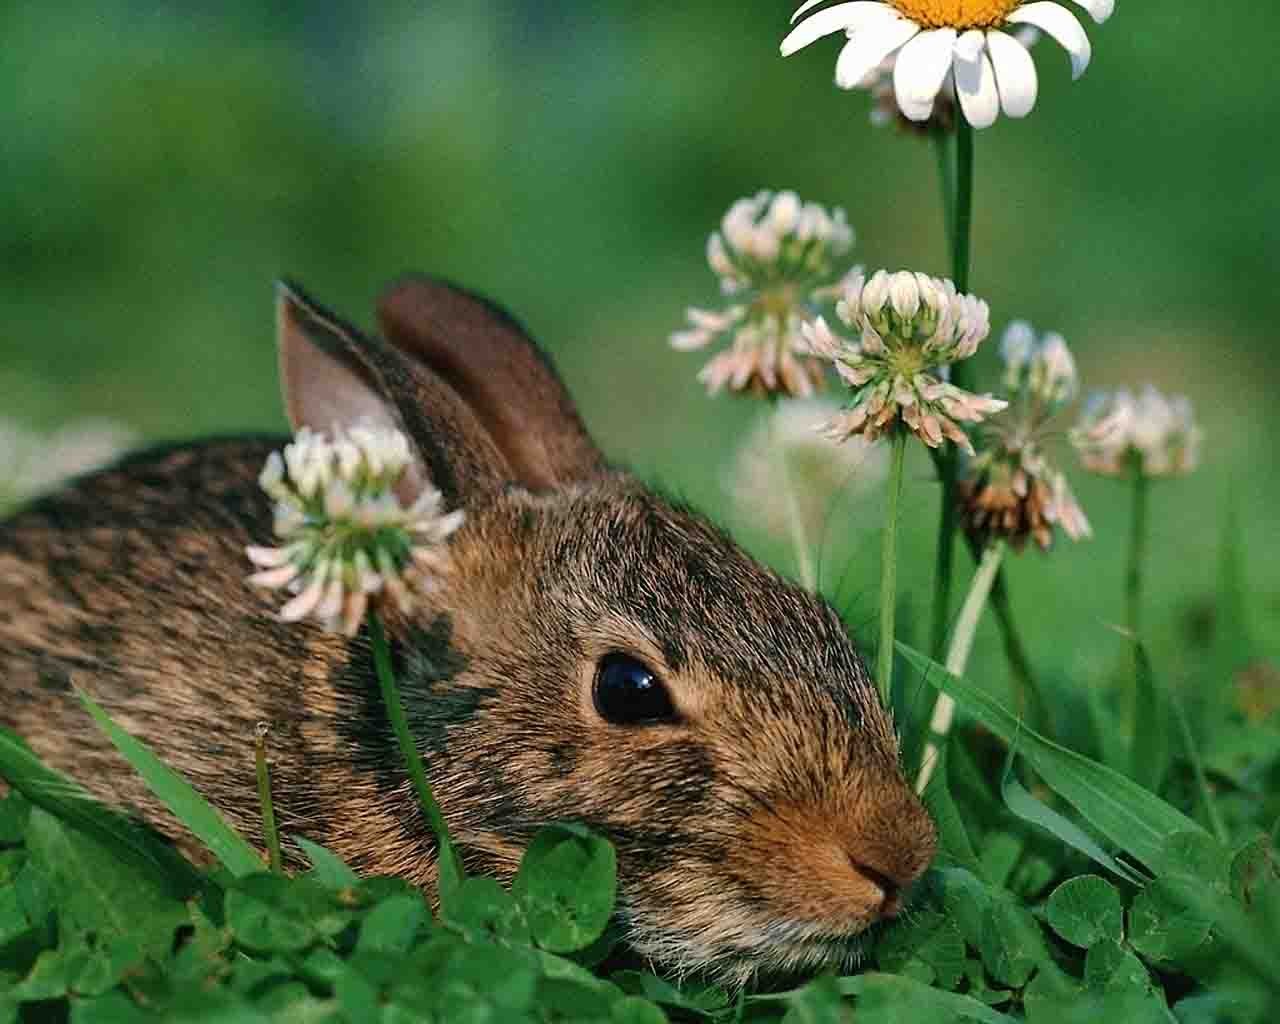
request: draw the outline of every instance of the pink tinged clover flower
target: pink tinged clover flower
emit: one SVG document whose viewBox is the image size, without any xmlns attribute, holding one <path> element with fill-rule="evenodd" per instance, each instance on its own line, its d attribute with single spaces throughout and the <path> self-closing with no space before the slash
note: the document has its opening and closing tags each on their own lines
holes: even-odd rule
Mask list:
<svg viewBox="0 0 1280 1024">
<path fill-rule="evenodd" d="M 1091 395 L 1071 436 L 1084 469 L 1103 475 L 1115 476 L 1126 475 L 1135 461 L 1142 475 L 1149 477 L 1178 476 L 1192 472 L 1198 465 L 1203 432 L 1196 422 L 1190 401 L 1184 395 L 1166 396 L 1148 384 L 1136 397 L 1127 390 Z"/>
<path fill-rule="evenodd" d="M 991 126 L 1002 110 L 1008 117 L 1025 117 L 1034 107 L 1038 89 L 1037 71 L 1025 44 L 1011 31 L 1025 24 L 1042 30 L 1063 45 L 1071 60 L 1073 79 L 1082 76 L 1091 58 L 1091 44 L 1078 19 L 1058 0 L 858 0 L 837 4 L 799 19 L 826 0 L 807 0 L 792 16 L 796 26 L 781 43 L 782 56 L 788 56 L 824 37 L 843 30 L 848 39 L 836 63 L 836 84 L 843 89 L 857 88 L 886 58 L 895 57 L 893 83 L 899 109 L 911 121 L 927 121 L 933 114 L 935 101 L 946 85 L 954 88 L 965 116 L 976 129 Z M 1114 11 L 1114 0 L 1073 0 L 1101 24 Z"/>
<path fill-rule="evenodd" d="M 873 442 L 900 421 L 930 447 L 938 448 L 948 438 L 972 455 L 973 446 L 961 423 L 975 424 L 1004 409 L 1008 403 L 988 395 L 975 395 L 944 380 L 945 366 L 973 355 L 990 330 L 988 304 L 972 295 L 958 294 L 952 281 L 910 272 L 889 273 L 880 269 L 867 281 L 859 274 L 847 283 L 836 309 L 840 321 L 859 335 L 855 341 L 836 335 L 822 317 L 804 327 L 810 353 L 833 363 L 840 377 L 854 392 L 852 406 L 827 424 L 826 433 L 839 441 L 858 434 Z"/>
<path fill-rule="evenodd" d="M 848 265 L 847 257 L 855 235 L 841 208 L 829 212 L 817 203 L 803 203 L 794 192 L 764 192 L 736 201 L 722 219 L 720 230 L 708 237 L 707 263 L 720 280 L 720 291 L 732 301 L 723 310 L 688 309 L 688 326 L 670 335 L 670 346 L 681 351 L 701 350 L 721 338 L 729 342 L 728 348 L 714 356 L 701 370 L 698 376 L 712 396 L 723 389 L 765 395 L 811 396 L 823 383 L 821 364 L 797 353 L 803 342 L 801 324 L 816 313 L 818 304 L 833 299 Z"/>
<path fill-rule="evenodd" d="M 390 596 L 405 615 L 413 609 L 416 595 L 430 590 L 435 577 L 449 568 L 443 544 L 462 523 L 463 512 L 443 513 L 441 493 L 428 486 L 407 508 L 393 490 L 411 463 L 409 443 L 402 433 L 363 422 L 349 428 L 335 427 L 330 437 L 303 427 L 284 451 L 271 453 L 260 476 L 259 484 L 274 501 L 274 532 L 282 543 L 278 547 L 248 546 L 245 553 L 259 570 L 248 578 L 251 585 L 286 590 L 294 596 L 280 609 L 280 618 L 288 623 L 313 616 L 325 629 L 354 637 L 368 608 Z"/>
</svg>

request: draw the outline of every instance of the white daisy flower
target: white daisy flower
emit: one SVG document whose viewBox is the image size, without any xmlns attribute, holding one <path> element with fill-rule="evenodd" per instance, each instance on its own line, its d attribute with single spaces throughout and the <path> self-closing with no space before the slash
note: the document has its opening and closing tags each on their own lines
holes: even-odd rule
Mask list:
<svg viewBox="0 0 1280 1024">
<path fill-rule="evenodd" d="M 893 74 L 895 95 L 902 114 L 912 121 L 927 121 L 933 114 L 936 99 L 946 86 L 953 87 L 968 122 L 978 129 L 992 125 L 1002 110 L 1008 117 L 1024 117 L 1034 108 L 1038 87 L 1037 71 L 1024 43 L 1013 35 L 1016 26 L 1031 25 L 1058 40 L 1070 56 L 1074 78 L 1080 78 L 1091 59 L 1091 44 L 1076 16 L 1057 0 L 856 0 L 833 5 L 800 21 L 780 45 L 784 58 L 824 37 L 844 30 L 848 39 L 836 63 L 836 83 L 843 89 L 858 88 L 885 59 L 896 55 Z M 1073 0 L 1100 24 L 1112 14 L 1115 0 Z M 826 0 L 807 0 L 793 15 L 793 23 Z"/>
<path fill-rule="evenodd" d="M 463 512 L 443 513 L 441 493 L 428 486 L 409 507 L 403 506 L 393 490 L 410 463 L 409 442 L 402 433 L 361 422 L 347 429 L 335 427 L 332 438 L 303 427 L 282 453 L 272 452 L 259 479 L 260 486 L 276 502 L 274 531 L 283 543 L 278 547 L 248 546 L 245 552 L 259 570 L 248 578 L 250 583 L 272 589 L 286 589 L 294 595 L 278 613 L 284 622 L 314 617 L 327 629 L 354 637 L 370 604 L 389 594 L 406 615 L 413 609 L 413 593 L 429 589 L 432 576 L 446 570 L 448 563 L 442 549 L 446 539 L 462 524 Z"/>
</svg>

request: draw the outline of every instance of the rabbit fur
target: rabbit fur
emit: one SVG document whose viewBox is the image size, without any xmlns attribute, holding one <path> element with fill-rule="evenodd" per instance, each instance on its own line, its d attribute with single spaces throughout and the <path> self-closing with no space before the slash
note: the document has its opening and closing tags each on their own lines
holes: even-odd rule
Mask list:
<svg viewBox="0 0 1280 1024">
<path fill-rule="evenodd" d="M 632 948 L 662 965 L 743 980 L 756 972 L 846 962 L 857 952 L 857 934 L 892 913 L 934 856 L 935 828 L 900 771 L 894 726 L 839 618 L 826 603 L 756 563 L 715 526 L 608 464 L 590 439 L 552 365 L 513 319 L 481 298 L 433 279 L 411 276 L 392 285 L 378 302 L 379 335 L 360 332 L 288 284 L 278 290 L 278 341 L 285 402 L 292 425 L 323 430 L 364 417 L 405 431 L 416 453 L 402 497 L 434 485 L 467 519 L 449 543 L 450 569 L 415 615 L 385 615 L 409 724 L 467 869 L 509 880 L 533 832 L 550 821 L 577 820 L 606 835 L 618 849 L 620 922 Z M 322 842 L 363 874 L 395 874 L 433 890 L 434 838 L 420 813 L 380 701 L 366 632 L 349 641 L 311 624 L 281 624 L 271 595 L 247 586 L 246 545 L 272 542 L 272 508 L 256 477 L 280 437 L 236 437 L 145 450 L 38 499 L 0 524 L 0 720 L 99 798 L 131 809 L 199 860 L 201 852 L 89 720 L 73 695 L 81 687 L 195 785 L 240 831 L 261 842 L 253 756 L 255 726 L 267 722 L 280 830 Z M 602 719 L 591 696 L 600 658 L 614 651 L 637 657 L 665 683 L 678 716 L 670 722 L 618 726 Z"/>
</svg>

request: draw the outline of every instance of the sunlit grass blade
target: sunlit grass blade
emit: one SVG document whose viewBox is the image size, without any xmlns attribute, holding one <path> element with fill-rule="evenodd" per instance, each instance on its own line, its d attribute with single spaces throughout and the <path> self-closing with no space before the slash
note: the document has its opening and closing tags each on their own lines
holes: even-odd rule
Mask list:
<svg viewBox="0 0 1280 1024">
<path fill-rule="evenodd" d="M 1061 746 L 1025 726 L 996 700 L 962 679 L 954 676 L 922 653 L 901 643 L 897 644 L 903 656 L 932 685 L 952 695 L 963 709 L 1011 746 L 1016 742 L 1019 755 L 1028 759 L 1044 782 L 1070 804 L 1105 839 L 1138 860 L 1156 874 L 1187 868 L 1178 853 L 1164 840 L 1180 831 L 1207 834 L 1200 825 L 1124 775 Z"/>
<path fill-rule="evenodd" d="M 1132 752 L 1132 778 L 1153 792 L 1158 792 L 1167 772 L 1170 758 L 1169 709 L 1165 691 L 1157 681 L 1145 646 L 1135 639 L 1136 681 L 1139 708 L 1145 709 L 1140 722 L 1135 724 Z"/>
<path fill-rule="evenodd" d="M 200 888 L 201 880 L 194 868 L 166 842 L 122 814 L 99 803 L 77 783 L 44 765 L 19 739 L 7 730 L 0 728 L 0 777 L 33 804 L 71 826 L 88 834 L 108 848 L 125 863 L 142 867 L 155 874 L 174 898 L 185 899 Z"/>
<path fill-rule="evenodd" d="M 1045 830 L 1065 844 L 1081 853 L 1119 877 L 1135 885 L 1143 885 L 1146 879 L 1110 855 L 1080 827 L 1060 813 L 1037 799 L 1018 782 L 1012 770 L 1017 749 L 1013 746 L 1006 761 L 1001 790 L 1005 804 L 1011 812 L 1021 819 Z"/>
<path fill-rule="evenodd" d="M 260 872 L 264 869 L 264 861 L 257 851 L 225 821 L 219 812 L 201 796 L 185 779 L 168 767 L 145 745 L 114 723 L 105 711 L 83 691 L 78 691 L 79 698 L 98 726 L 143 779 L 154 794 L 210 851 L 227 870 L 237 877 Z"/>
</svg>

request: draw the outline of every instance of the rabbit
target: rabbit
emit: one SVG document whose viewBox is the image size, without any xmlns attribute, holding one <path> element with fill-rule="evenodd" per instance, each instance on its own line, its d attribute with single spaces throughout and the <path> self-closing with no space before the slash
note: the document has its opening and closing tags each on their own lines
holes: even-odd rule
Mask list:
<svg viewBox="0 0 1280 1024">
<path fill-rule="evenodd" d="M 286 282 L 277 287 L 277 337 L 285 409 L 294 427 L 321 430 L 364 419 L 405 432 L 415 452 L 402 498 L 434 486 L 466 519 L 449 541 L 449 567 L 428 600 L 413 615 L 385 614 L 410 728 L 467 870 L 509 880 L 530 837 L 547 822 L 578 821 L 610 838 L 618 854 L 618 922 L 631 949 L 661 966 L 731 978 L 850 962 L 867 927 L 895 915 L 936 852 L 935 826 L 900 770 L 897 734 L 860 657 L 831 606 L 754 561 L 715 525 L 610 464 L 591 440 L 553 366 L 515 319 L 483 298 L 429 277 L 397 280 L 378 301 L 379 335 L 361 332 Z M 130 809 L 198 859 L 196 845 L 92 724 L 73 694 L 80 687 L 192 782 L 232 824 L 261 845 L 253 750 L 256 724 L 269 723 L 276 809 L 282 832 L 321 841 L 362 874 L 399 875 L 434 893 L 434 846 L 380 702 L 367 631 L 350 640 L 308 623 L 282 624 L 270 594 L 247 585 L 246 545 L 272 542 L 272 508 L 256 477 L 280 438 L 252 435 L 143 450 L 33 502 L 0 524 L 0 721 L 99 798 Z"/>
</svg>

